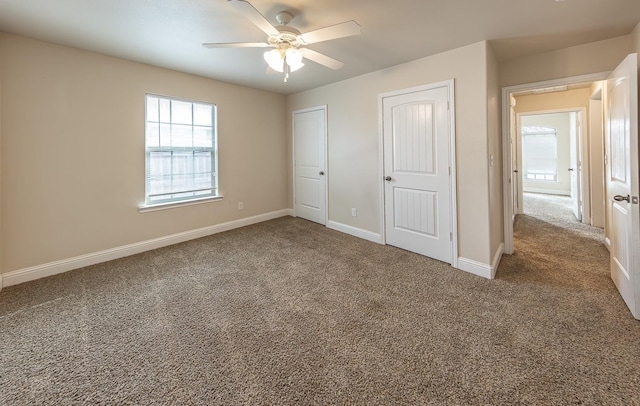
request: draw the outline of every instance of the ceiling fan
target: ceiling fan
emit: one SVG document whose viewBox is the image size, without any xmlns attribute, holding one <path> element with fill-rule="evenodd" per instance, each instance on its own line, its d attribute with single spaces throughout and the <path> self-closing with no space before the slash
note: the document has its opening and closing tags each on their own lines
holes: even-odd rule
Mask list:
<svg viewBox="0 0 640 406">
<path fill-rule="evenodd" d="M 303 58 L 307 59 L 335 70 L 341 69 L 344 63 L 335 59 L 306 47 L 311 44 L 361 34 L 360 24 L 352 20 L 305 33 L 301 32 L 295 28 L 288 25 L 294 17 L 289 11 L 281 11 L 275 16 L 279 26 L 273 25 L 256 9 L 247 0 L 228 0 L 228 3 L 269 36 L 265 42 L 202 43 L 203 47 L 214 48 L 274 48 L 264 53 L 264 59 L 272 70 L 284 73 L 284 81 L 288 81 L 289 73 L 297 70 L 304 66 Z"/>
</svg>

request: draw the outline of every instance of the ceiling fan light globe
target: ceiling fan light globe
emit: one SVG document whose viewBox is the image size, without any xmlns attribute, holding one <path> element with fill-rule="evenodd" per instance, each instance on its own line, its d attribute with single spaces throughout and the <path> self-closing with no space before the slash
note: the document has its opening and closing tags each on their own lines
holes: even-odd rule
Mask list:
<svg viewBox="0 0 640 406">
<path fill-rule="evenodd" d="M 264 53 L 264 58 L 270 68 L 278 72 L 284 72 L 284 58 L 281 52 L 277 49 L 273 49 Z"/>
<path fill-rule="evenodd" d="M 288 48 L 285 53 L 287 61 L 290 62 L 289 65 L 296 64 L 296 65 L 302 62 L 303 56 L 300 50 L 296 48 Z"/>
<path fill-rule="evenodd" d="M 287 59 L 287 63 L 289 67 L 290 72 L 293 72 L 303 67 L 304 65 L 304 63 L 300 61 L 298 62 L 289 61 L 288 57 Z"/>
</svg>

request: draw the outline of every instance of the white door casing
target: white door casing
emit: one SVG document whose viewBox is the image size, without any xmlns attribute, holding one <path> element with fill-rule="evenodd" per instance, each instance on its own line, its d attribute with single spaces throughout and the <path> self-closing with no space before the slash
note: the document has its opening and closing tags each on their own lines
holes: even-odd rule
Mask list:
<svg viewBox="0 0 640 406">
<path fill-rule="evenodd" d="M 452 115 L 449 107 L 452 103 L 453 81 L 435 84 L 381 95 L 381 103 L 384 167 L 384 234 L 386 243 L 455 265 L 455 230 L 453 218 L 455 213 L 455 197 L 453 190 L 452 162 L 454 149 Z"/>
<path fill-rule="evenodd" d="M 327 200 L 326 196 L 327 186 L 326 153 L 327 127 L 326 116 L 326 106 L 316 107 L 316 108 L 294 111 L 292 129 L 293 134 L 294 166 L 294 211 L 296 216 L 325 225 L 327 220 Z"/>
<path fill-rule="evenodd" d="M 503 143 L 502 148 L 503 158 L 503 162 L 508 162 L 512 159 L 512 155 L 510 141 L 511 128 L 517 124 L 511 120 L 510 109 L 510 97 L 514 94 L 521 92 L 564 85 L 580 84 L 603 80 L 608 76 L 608 72 L 596 73 L 531 83 L 510 86 L 502 88 L 502 133 Z M 509 165 L 503 165 L 503 197 L 504 211 L 503 215 L 504 221 L 504 254 L 514 254 L 513 223 L 514 207 L 513 200 L 514 198 L 509 181 L 512 175 L 511 169 Z"/>
<path fill-rule="evenodd" d="M 605 148 L 608 159 L 606 167 L 607 197 L 607 208 L 610 212 L 611 276 L 619 292 L 635 318 L 640 320 L 640 217 L 638 201 L 639 188 L 638 109 L 638 88 L 637 54 L 631 54 L 614 70 L 607 80 L 605 96 L 606 114 L 605 118 L 606 140 Z"/>
<path fill-rule="evenodd" d="M 571 184 L 570 191 L 572 202 L 573 213 L 578 221 L 582 221 L 581 198 L 581 186 L 580 182 L 581 176 L 580 143 L 578 120 L 578 115 L 574 112 L 570 112 L 570 133 L 569 137 L 570 141 L 570 166 L 568 169 L 570 172 L 570 182 Z"/>
</svg>

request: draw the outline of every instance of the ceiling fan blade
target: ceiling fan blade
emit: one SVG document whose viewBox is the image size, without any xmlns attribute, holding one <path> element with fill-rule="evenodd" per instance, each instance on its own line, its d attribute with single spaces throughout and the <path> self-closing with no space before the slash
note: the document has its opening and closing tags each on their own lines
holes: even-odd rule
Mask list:
<svg viewBox="0 0 640 406">
<path fill-rule="evenodd" d="M 352 20 L 346 22 L 322 28 L 302 34 L 297 38 L 301 39 L 304 44 L 311 44 L 319 42 L 361 34 L 361 26 L 356 22 Z"/>
<path fill-rule="evenodd" d="M 247 1 L 243 0 L 228 0 L 228 4 L 229 4 L 241 13 L 255 25 L 268 35 L 278 35 L 279 31 L 256 9 Z"/>
<path fill-rule="evenodd" d="M 203 43 L 202 46 L 208 48 L 266 48 L 272 46 L 267 43 L 242 43 L 239 42 L 235 43 Z"/>
<path fill-rule="evenodd" d="M 306 48 L 299 48 L 303 56 L 304 57 L 312 61 L 332 69 L 337 70 L 343 67 L 344 63 L 328 56 L 313 50 Z"/>
</svg>

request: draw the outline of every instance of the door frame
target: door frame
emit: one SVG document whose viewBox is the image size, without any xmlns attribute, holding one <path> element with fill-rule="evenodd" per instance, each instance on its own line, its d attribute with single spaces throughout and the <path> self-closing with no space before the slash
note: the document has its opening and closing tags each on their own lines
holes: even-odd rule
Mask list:
<svg viewBox="0 0 640 406">
<path fill-rule="evenodd" d="M 512 124 L 510 118 L 510 99 L 513 93 L 532 90 L 542 88 L 576 84 L 606 80 L 611 71 L 562 78 L 551 80 L 508 86 L 502 88 L 502 132 L 503 176 L 503 196 L 504 254 L 513 254 L 514 248 L 513 224 L 512 219 L 513 215 L 512 194 L 510 188 L 510 181 L 512 172 L 511 163 L 511 154 L 509 142 L 510 138 L 509 136 Z"/>
<path fill-rule="evenodd" d="M 579 124 L 579 130 L 577 131 L 578 159 L 580 161 L 579 184 L 578 192 L 582 203 L 581 212 L 582 223 L 590 224 L 591 220 L 590 211 L 590 192 L 589 183 L 590 169 L 588 141 L 587 133 L 585 129 L 587 110 L 585 107 L 566 108 L 530 111 L 522 113 L 516 113 L 516 137 L 517 143 L 516 148 L 519 155 L 518 164 L 519 189 L 518 194 L 519 210 L 523 211 L 523 197 L 524 189 L 522 153 L 522 144 L 521 121 L 522 116 L 551 114 L 560 113 L 577 113 L 577 120 Z"/>
<path fill-rule="evenodd" d="M 328 220 L 329 204 L 328 191 L 328 179 L 329 175 L 328 164 L 328 105 L 321 105 L 319 106 L 292 111 L 291 120 L 291 141 L 292 149 L 291 153 L 292 159 L 292 181 L 293 217 L 297 217 L 296 208 L 296 160 L 295 137 L 295 115 L 297 114 L 320 110 L 324 111 L 324 119 L 325 123 L 324 130 L 324 147 L 325 151 L 324 156 L 324 170 L 325 174 L 323 177 L 325 193 L 324 197 L 325 201 L 324 220 L 324 226 L 326 227 Z"/>
<path fill-rule="evenodd" d="M 458 239 L 457 188 L 456 152 L 455 101 L 455 80 L 451 79 L 443 81 L 378 94 L 379 169 L 378 174 L 379 183 L 381 244 L 386 245 L 385 197 L 384 164 L 384 124 L 383 119 L 384 115 L 383 106 L 383 102 L 384 98 L 435 89 L 442 87 L 446 87 L 448 91 L 449 135 L 449 162 L 450 172 L 449 177 L 450 211 L 449 216 L 451 235 L 451 267 L 458 268 Z"/>
</svg>

